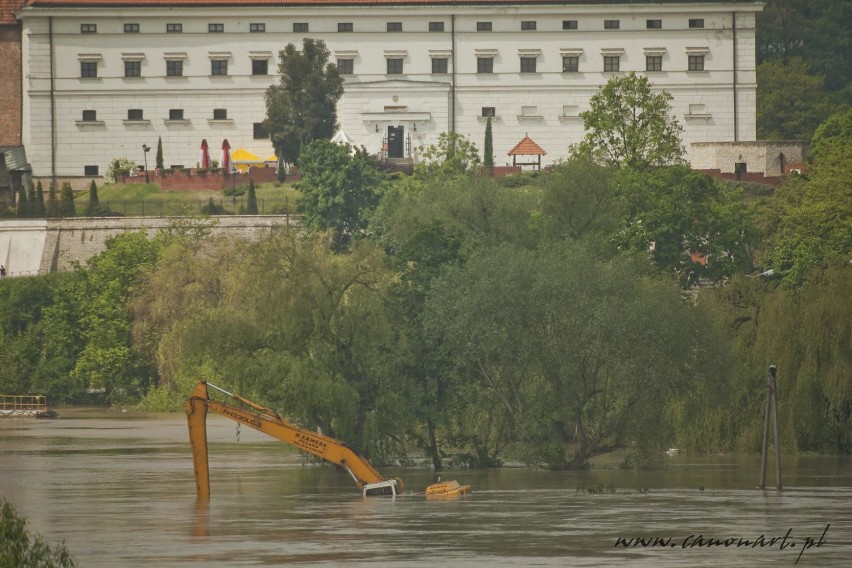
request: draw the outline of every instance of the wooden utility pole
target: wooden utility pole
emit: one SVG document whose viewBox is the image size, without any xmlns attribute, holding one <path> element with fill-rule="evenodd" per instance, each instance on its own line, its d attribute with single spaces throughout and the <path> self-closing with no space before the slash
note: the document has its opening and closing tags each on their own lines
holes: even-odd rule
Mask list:
<svg viewBox="0 0 852 568">
<path fill-rule="evenodd" d="M 781 457 L 779 431 L 776 379 L 776 374 L 777 370 L 774 364 L 769 367 L 769 374 L 767 382 L 767 391 L 764 421 L 762 452 L 761 460 L 760 489 L 765 489 L 766 474 L 768 453 L 768 437 L 770 406 L 772 409 L 772 414 L 774 425 L 775 457 L 776 459 L 776 490 L 782 491 Z"/>
</svg>

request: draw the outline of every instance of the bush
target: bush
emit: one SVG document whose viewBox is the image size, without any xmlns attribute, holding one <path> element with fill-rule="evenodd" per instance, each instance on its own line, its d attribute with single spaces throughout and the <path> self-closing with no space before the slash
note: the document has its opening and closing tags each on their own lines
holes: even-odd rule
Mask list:
<svg viewBox="0 0 852 568">
<path fill-rule="evenodd" d="M 136 169 L 136 163 L 133 161 L 125 157 L 119 157 L 112 160 L 104 176 L 105 182 L 109 184 L 116 183 L 118 177 L 129 175 L 130 171 Z"/>
<path fill-rule="evenodd" d="M 203 206 L 201 212 L 205 215 L 221 215 L 226 214 L 224 207 L 220 204 L 215 203 L 212 197 L 209 200 L 207 205 Z"/>
<path fill-rule="evenodd" d="M 18 515 L 13 506 L 4 499 L 0 498 L 0 566 L 19 568 L 68 568 L 77 567 L 75 562 L 63 543 L 53 548 L 46 543 L 41 535 L 31 537 L 26 527 L 27 521 Z"/>
</svg>

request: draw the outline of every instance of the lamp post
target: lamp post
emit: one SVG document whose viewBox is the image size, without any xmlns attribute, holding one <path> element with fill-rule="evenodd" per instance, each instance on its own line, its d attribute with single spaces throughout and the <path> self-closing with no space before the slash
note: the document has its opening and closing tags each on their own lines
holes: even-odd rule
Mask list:
<svg viewBox="0 0 852 568">
<path fill-rule="evenodd" d="M 147 153 L 149 152 L 151 148 L 145 144 L 143 143 L 142 148 L 143 150 L 144 162 L 145 178 L 146 184 L 151 182 L 149 180 L 149 175 L 147 167 Z"/>
</svg>

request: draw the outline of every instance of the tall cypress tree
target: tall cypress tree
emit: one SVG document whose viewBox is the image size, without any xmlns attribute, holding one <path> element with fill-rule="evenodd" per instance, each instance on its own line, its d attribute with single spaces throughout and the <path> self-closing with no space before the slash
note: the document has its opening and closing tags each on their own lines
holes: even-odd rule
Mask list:
<svg viewBox="0 0 852 568">
<path fill-rule="evenodd" d="M 162 139 L 160 136 L 158 139 L 158 144 L 156 154 L 156 166 L 161 172 L 164 168 L 163 155 Z"/>
<path fill-rule="evenodd" d="M 100 205 L 95 180 L 92 180 L 90 185 L 89 192 L 89 199 L 88 204 L 86 210 L 86 215 L 91 216 L 95 214 Z"/>
<path fill-rule="evenodd" d="M 26 192 L 23 185 L 18 189 L 17 196 L 17 201 L 16 216 L 20 218 L 30 216 L 30 207 L 29 202 L 27 198 Z"/>
<path fill-rule="evenodd" d="M 49 188 L 48 199 L 46 209 L 46 217 L 59 217 L 59 204 L 56 190 L 55 185 L 52 181 Z"/>
<path fill-rule="evenodd" d="M 32 202 L 32 206 L 33 216 L 38 217 L 46 217 L 46 212 L 43 188 L 41 181 L 37 181 L 37 187 L 35 192 L 35 196 Z"/>
<path fill-rule="evenodd" d="M 248 191 L 246 213 L 252 215 L 258 215 L 258 208 L 256 194 L 256 189 L 253 180 L 250 180 Z"/>
<path fill-rule="evenodd" d="M 62 186 L 59 207 L 60 215 L 64 217 L 72 217 L 76 215 L 73 190 L 69 182 L 64 182 Z"/>
<path fill-rule="evenodd" d="M 492 123 L 491 116 L 489 115 L 486 122 L 483 155 L 483 165 L 490 170 L 494 167 L 493 145 L 492 134 Z"/>
</svg>

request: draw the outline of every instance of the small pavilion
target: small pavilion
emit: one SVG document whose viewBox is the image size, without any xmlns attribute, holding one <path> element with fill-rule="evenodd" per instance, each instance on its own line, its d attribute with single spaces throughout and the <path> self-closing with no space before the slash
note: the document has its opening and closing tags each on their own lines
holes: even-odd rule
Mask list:
<svg viewBox="0 0 852 568">
<path fill-rule="evenodd" d="M 546 151 L 539 146 L 536 142 L 526 135 L 515 147 L 508 152 L 508 155 L 512 156 L 512 166 L 533 166 L 536 170 L 541 170 L 541 156 L 546 155 Z M 518 156 L 536 156 L 538 160 L 522 162 L 518 160 Z"/>
</svg>

